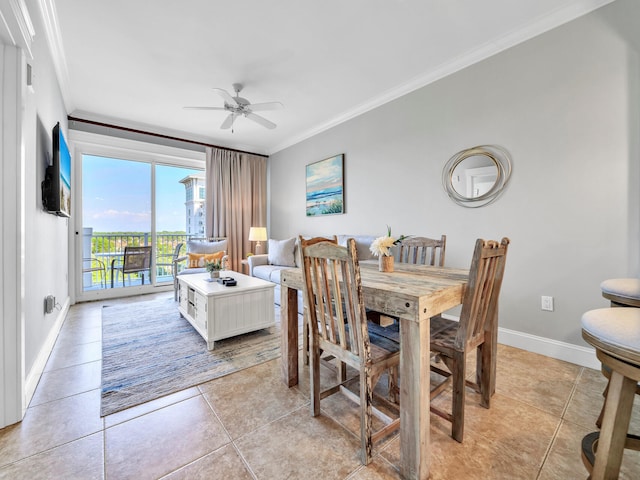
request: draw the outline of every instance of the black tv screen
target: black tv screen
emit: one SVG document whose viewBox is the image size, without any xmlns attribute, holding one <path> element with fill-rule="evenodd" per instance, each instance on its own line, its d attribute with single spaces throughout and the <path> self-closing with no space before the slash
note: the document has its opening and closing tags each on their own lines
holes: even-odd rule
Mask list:
<svg viewBox="0 0 640 480">
<path fill-rule="evenodd" d="M 52 164 L 46 168 L 45 178 L 42 184 L 42 190 L 43 206 L 47 212 L 60 216 L 69 217 L 71 213 L 71 158 L 70 153 L 59 123 L 57 123 L 53 129 L 52 135 L 53 145 Z"/>
</svg>

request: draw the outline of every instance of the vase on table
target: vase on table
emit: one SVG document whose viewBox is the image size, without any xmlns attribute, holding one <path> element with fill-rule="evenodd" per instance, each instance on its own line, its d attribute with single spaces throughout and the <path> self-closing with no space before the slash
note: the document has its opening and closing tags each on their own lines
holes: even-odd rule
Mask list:
<svg viewBox="0 0 640 480">
<path fill-rule="evenodd" d="M 210 271 L 210 275 L 211 279 L 215 279 L 219 278 L 220 274 L 220 271 L 218 270 L 212 270 L 214 271 Z"/>
<path fill-rule="evenodd" d="M 383 255 L 379 256 L 379 271 L 381 272 L 385 272 L 389 273 L 394 271 L 394 257 L 392 256 L 388 256 Z"/>
</svg>

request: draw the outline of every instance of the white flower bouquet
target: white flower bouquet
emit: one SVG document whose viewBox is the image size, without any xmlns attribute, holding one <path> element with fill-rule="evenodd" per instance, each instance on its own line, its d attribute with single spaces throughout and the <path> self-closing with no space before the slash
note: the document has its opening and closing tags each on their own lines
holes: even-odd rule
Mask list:
<svg viewBox="0 0 640 480">
<path fill-rule="evenodd" d="M 392 254 L 391 248 L 401 242 L 409 236 L 401 235 L 397 238 L 396 238 L 391 235 L 391 228 L 387 225 L 387 236 L 378 237 L 371 243 L 370 250 L 374 256 L 391 256 Z"/>
</svg>

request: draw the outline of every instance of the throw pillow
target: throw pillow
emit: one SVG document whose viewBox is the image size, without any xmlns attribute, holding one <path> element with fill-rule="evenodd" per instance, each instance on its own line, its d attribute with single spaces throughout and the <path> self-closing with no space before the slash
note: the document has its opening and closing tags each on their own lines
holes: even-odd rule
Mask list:
<svg viewBox="0 0 640 480">
<path fill-rule="evenodd" d="M 295 267 L 296 266 L 294 253 L 296 244 L 296 239 L 294 238 L 283 240 L 277 240 L 269 239 L 268 244 L 268 260 L 269 264 L 283 266 Z"/>
<path fill-rule="evenodd" d="M 225 240 L 209 242 L 210 241 L 204 241 L 192 240 L 187 242 L 187 251 L 191 253 L 202 254 L 209 254 L 227 250 L 227 240 Z"/>
<path fill-rule="evenodd" d="M 220 251 L 220 252 L 209 254 L 188 253 L 188 259 L 187 268 L 204 268 L 207 262 L 211 262 L 215 260 L 221 260 L 224 256 L 224 251 Z"/>
</svg>

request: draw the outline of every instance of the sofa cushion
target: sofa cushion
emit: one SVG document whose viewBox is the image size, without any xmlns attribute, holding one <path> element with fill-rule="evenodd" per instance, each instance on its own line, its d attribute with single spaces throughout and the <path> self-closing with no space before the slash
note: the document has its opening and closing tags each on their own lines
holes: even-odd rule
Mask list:
<svg viewBox="0 0 640 480">
<path fill-rule="evenodd" d="M 285 269 L 292 268 L 292 267 L 273 265 L 261 265 L 253 268 L 253 276 L 268 281 L 275 283 L 280 283 L 280 271 Z"/>
<path fill-rule="evenodd" d="M 195 240 L 191 240 L 187 242 L 187 251 L 191 253 L 202 254 L 209 254 L 219 252 L 221 251 L 226 252 L 228 242 L 225 238 L 225 240 L 209 242 L 210 241 Z"/>
<path fill-rule="evenodd" d="M 269 264 L 274 265 L 278 265 L 288 267 L 296 267 L 295 252 L 296 239 L 294 238 L 284 240 L 279 240 L 269 239 L 269 247 L 268 256 Z"/>
<path fill-rule="evenodd" d="M 177 275 L 199 274 L 197 273 L 206 273 L 206 268 L 202 267 L 198 267 L 200 268 L 191 268 L 185 269 L 177 273 L 179 274 Z"/>
<path fill-rule="evenodd" d="M 342 246 L 347 246 L 347 240 L 350 238 L 354 238 L 356 242 L 356 246 L 357 250 L 358 260 L 369 260 L 377 258 L 370 252 L 370 245 L 372 244 L 376 237 L 372 236 L 362 235 L 338 235 L 338 244 Z"/>
</svg>

